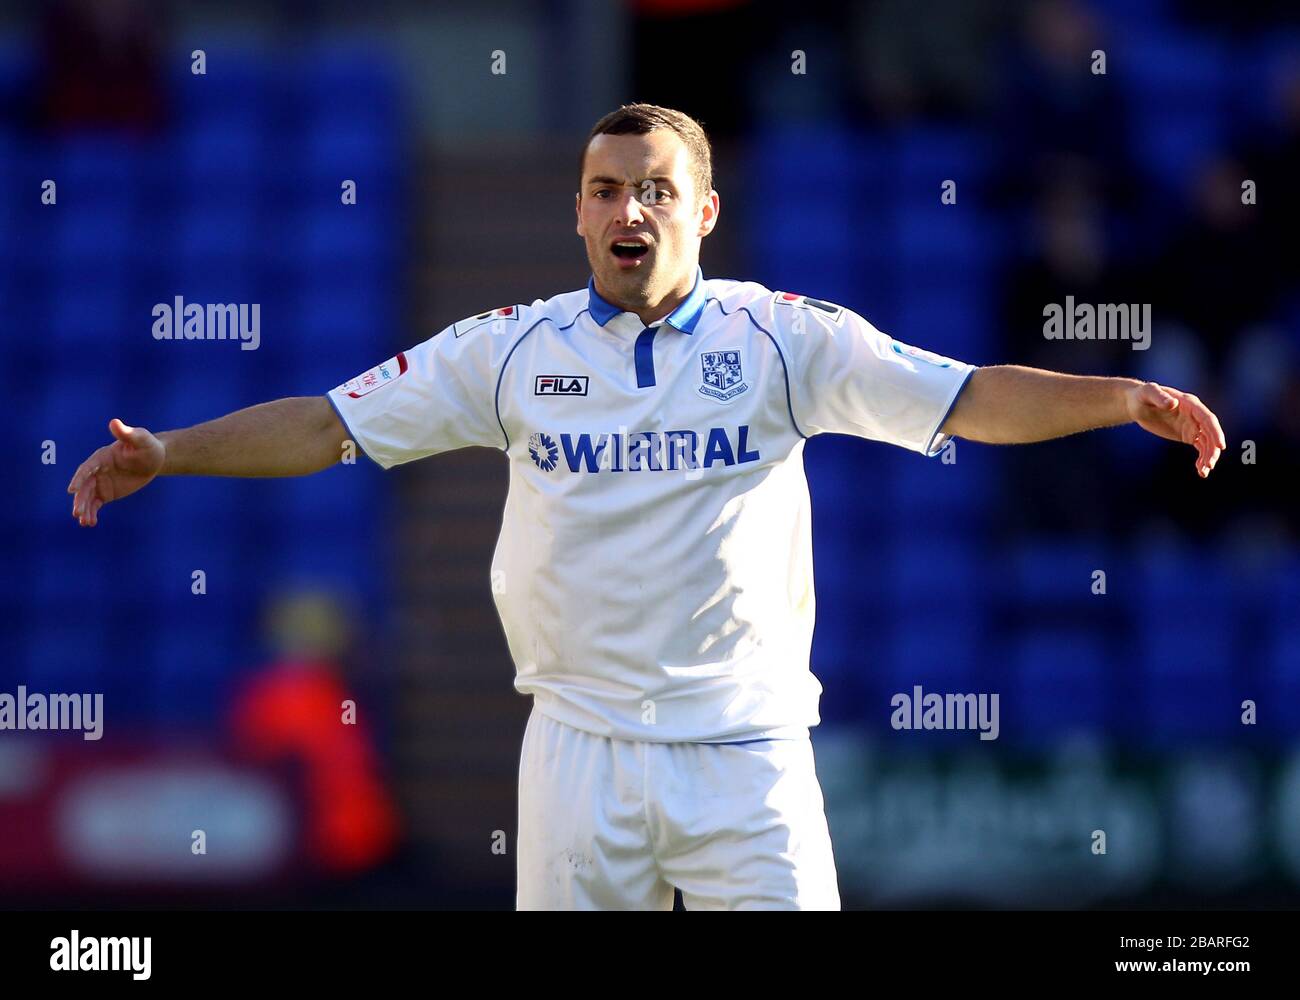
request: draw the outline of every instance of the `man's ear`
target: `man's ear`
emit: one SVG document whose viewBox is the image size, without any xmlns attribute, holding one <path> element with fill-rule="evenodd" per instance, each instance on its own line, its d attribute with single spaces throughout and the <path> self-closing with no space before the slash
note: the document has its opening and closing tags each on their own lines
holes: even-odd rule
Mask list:
<svg viewBox="0 0 1300 1000">
<path fill-rule="evenodd" d="M 575 194 L 575 211 L 577 219 L 576 230 L 577 234 L 585 238 L 581 216 L 581 191 Z"/>
<path fill-rule="evenodd" d="M 701 237 L 708 235 L 715 228 L 720 210 L 720 199 L 716 190 L 711 190 L 701 206 L 700 215 L 700 223 L 697 234 Z"/>
</svg>

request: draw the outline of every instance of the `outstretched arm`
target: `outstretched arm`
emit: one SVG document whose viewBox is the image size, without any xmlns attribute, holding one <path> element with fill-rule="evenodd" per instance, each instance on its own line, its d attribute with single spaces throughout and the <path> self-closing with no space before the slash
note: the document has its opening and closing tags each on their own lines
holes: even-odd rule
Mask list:
<svg viewBox="0 0 1300 1000">
<path fill-rule="evenodd" d="M 1133 379 L 1070 375 L 1038 369 L 1009 365 L 975 369 L 940 432 L 983 443 L 1010 444 L 1037 442 L 1088 430 L 1134 422 L 1150 433 L 1197 448 L 1196 468 L 1201 478 L 1207 477 L 1227 443 L 1217 417 L 1195 396 L 1167 386 Z"/>
<path fill-rule="evenodd" d="M 202 475 L 256 477 L 298 476 L 311 473 L 340 462 L 347 432 L 327 397 L 289 397 L 252 406 L 190 428 L 153 434 L 141 427 L 130 427 L 114 417 L 108 426 L 116 441 L 95 451 L 76 471 L 67 490 L 74 495 L 73 514 L 83 526 L 95 526 L 100 507 L 144 488 L 156 475 Z"/>
</svg>

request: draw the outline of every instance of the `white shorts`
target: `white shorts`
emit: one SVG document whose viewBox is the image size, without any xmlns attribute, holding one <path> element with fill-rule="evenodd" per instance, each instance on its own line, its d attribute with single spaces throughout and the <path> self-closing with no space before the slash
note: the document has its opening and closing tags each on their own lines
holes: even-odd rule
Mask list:
<svg viewBox="0 0 1300 1000">
<path fill-rule="evenodd" d="M 676 886 L 687 909 L 839 909 L 840 901 L 823 800 L 809 739 L 768 740 L 739 744 L 659 743 L 610 739 L 569 727 L 533 710 L 524 735 L 520 769 L 517 908 L 521 910 L 672 910 Z"/>
</svg>

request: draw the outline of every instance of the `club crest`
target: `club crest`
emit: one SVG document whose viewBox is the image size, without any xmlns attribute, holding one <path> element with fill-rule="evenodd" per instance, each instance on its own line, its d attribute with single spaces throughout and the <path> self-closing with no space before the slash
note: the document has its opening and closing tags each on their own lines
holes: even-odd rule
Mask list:
<svg viewBox="0 0 1300 1000">
<path fill-rule="evenodd" d="M 749 389 L 744 381 L 739 349 L 701 353 L 702 373 L 702 383 L 699 387 L 700 393 L 723 402 L 729 401 Z"/>
</svg>

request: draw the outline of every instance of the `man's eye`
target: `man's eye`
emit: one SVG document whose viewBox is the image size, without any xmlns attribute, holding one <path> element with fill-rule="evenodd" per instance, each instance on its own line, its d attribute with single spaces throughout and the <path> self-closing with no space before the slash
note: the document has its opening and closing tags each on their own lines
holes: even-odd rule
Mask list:
<svg viewBox="0 0 1300 1000">
<path fill-rule="evenodd" d="M 608 194 L 608 189 L 597 189 L 593 194 L 594 197 L 599 198 L 607 194 Z"/>
</svg>

